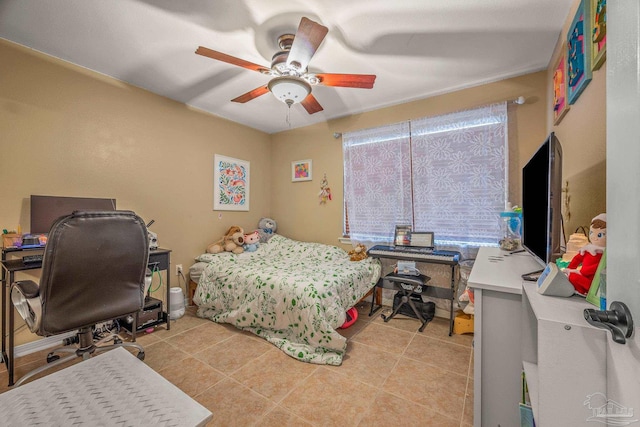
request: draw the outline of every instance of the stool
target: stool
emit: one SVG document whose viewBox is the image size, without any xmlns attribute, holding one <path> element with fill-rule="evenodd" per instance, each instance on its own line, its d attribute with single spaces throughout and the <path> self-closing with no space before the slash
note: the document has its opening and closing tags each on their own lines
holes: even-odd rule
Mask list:
<svg viewBox="0 0 640 427">
<path fill-rule="evenodd" d="M 433 316 L 426 318 L 416 306 L 412 298 L 414 294 L 421 295 L 426 284 L 431 278 L 422 274 L 416 276 L 391 273 L 385 276 L 384 279 L 391 282 L 401 295 L 401 302 L 394 309 L 390 316 L 381 315 L 385 323 L 393 318 L 401 309 L 406 303 L 415 314 L 417 319 L 422 323 L 418 331 L 422 332 L 428 323 L 432 320 Z"/>
</svg>

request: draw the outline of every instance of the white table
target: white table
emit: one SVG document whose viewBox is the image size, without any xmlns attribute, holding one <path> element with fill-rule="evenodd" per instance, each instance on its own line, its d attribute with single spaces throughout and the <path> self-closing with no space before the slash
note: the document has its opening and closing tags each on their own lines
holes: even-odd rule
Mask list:
<svg viewBox="0 0 640 427">
<path fill-rule="evenodd" d="M 212 413 L 124 349 L 117 348 L 6 392 L 0 395 L 0 410 L 3 425 L 12 426 L 38 425 L 57 426 L 82 425 L 99 426 L 202 426 L 212 419 Z"/>
</svg>

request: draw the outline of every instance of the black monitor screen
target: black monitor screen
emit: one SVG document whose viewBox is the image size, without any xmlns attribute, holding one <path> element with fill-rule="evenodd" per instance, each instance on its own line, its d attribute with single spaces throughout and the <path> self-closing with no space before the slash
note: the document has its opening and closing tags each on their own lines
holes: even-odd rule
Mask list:
<svg viewBox="0 0 640 427">
<path fill-rule="evenodd" d="M 522 172 L 523 246 L 543 264 L 553 262 L 557 256 L 561 255 L 561 206 L 560 202 L 562 171 L 562 150 L 559 142 L 552 132 L 547 140 L 543 143 L 524 167 Z"/>
<path fill-rule="evenodd" d="M 58 218 L 72 213 L 75 211 L 112 211 L 116 210 L 116 200 L 108 198 L 89 198 L 49 196 L 31 195 L 30 234 L 39 234 L 48 233 L 50 228 Z"/>
</svg>

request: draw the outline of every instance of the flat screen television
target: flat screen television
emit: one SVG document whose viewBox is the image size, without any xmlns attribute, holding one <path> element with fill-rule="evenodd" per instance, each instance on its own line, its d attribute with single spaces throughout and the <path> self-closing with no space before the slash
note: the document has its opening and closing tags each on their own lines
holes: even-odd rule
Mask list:
<svg viewBox="0 0 640 427">
<path fill-rule="evenodd" d="M 561 196 L 562 182 L 562 150 L 561 145 L 554 133 L 551 133 L 523 168 L 522 173 L 522 245 L 540 263 L 543 268 L 562 254 L 561 246 L 562 242 Z"/>
<path fill-rule="evenodd" d="M 30 234 L 43 234 L 48 233 L 52 225 L 59 217 L 70 214 L 75 211 L 81 210 L 86 211 L 94 210 L 99 211 L 112 211 L 116 210 L 116 200 L 108 198 L 91 198 L 69 197 L 31 195 Z"/>
</svg>

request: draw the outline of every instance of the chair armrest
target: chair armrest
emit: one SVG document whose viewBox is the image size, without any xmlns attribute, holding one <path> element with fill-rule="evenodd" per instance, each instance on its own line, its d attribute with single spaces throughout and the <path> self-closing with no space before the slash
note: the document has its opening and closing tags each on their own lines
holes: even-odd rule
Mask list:
<svg viewBox="0 0 640 427">
<path fill-rule="evenodd" d="M 24 280 L 22 281 L 17 281 L 12 284 L 12 288 L 17 287 L 20 292 L 27 298 L 35 298 L 39 296 L 39 285 L 31 280 Z"/>
</svg>

